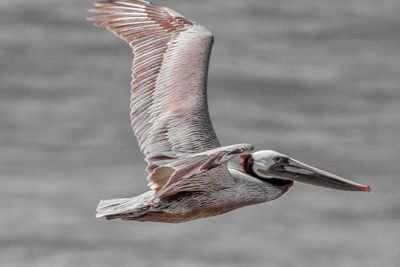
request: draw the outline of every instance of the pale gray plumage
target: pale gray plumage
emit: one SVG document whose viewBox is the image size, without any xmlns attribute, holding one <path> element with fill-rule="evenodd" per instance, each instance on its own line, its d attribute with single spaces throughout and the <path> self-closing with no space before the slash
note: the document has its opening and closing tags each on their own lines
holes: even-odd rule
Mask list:
<svg viewBox="0 0 400 267">
<path fill-rule="evenodd" d="M 116 218 L 144 221 L 181 222 L 220 214 L 244 206 L 263 202 L 277 198 L 287 191 L 293 184 L 292 179 L 324 186 L 335 184 L 336 188 L 346 190 L 366 190 L 366 188 L 348 180 L 332 181 L 330 173 L 323 173 L 327 185 L 315 180 L 316 175 L 311 172 L 319 169 L 303 171 L 304 178 L 292 173 L 289 179 L 282 163 L 276 162 L 267 169 L 253 169 L 253 157 L 249 154 L 243 154 L 241 166 L 235 166 L 232 160 L 242 153 L 254 149 L 250 144 L 243 144 L 221 147 L 212 126 L 208 111 L 206 86 L 209 60 L 214 37 L 206 28 L 187 19 L 173 10 L 141 0 L 125 0 L 97 2 L 91 11 L 103 14 L 88 18 L 100 26 L 105 27 L 127 42 L 132 48 L 134 54 L 131 89 L 131 113 L 132 127 L 148 163 L 148 180 L 151 190 L 137 197 L 100 201 L 97 217 Z M 261 156 L 254 166 L 266 166 L 263 159 L 274 160 L 278 157 L 276 152 L 261 152 Z M 266 177 L 255 174 L 262 173 Z"/>
</svg>

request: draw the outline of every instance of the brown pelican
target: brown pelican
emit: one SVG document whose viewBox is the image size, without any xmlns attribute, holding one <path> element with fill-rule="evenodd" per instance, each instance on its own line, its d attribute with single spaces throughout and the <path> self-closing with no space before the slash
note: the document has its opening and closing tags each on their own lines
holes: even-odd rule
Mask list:
<svg viewBox="0 0 400 267">
<path fill-rule="evenodd" d="M 275 151 L 267 150 L 250 153 L 253 148 L 251 144 L 241 144 L 226 146 L 221 146 L 213 129 L 208 111 L 206 90 L 208 66 L 213 39 L 212 33 L 204 27 L 184 17 L 171 9 L 141 0 L 122 0 L 97 2 L 91 11 L 101 13 L 88 19 L 100 26 L 105 27 L 130 45 L 134 52 L 131 89 L 131 113 L 132 127 L 147 162 L 148 182 L 150 190 L 136 197 L 100 201 L 96 216 L 109 219 L 120 218 L 127 220 L 167 222 L 177 223 L 221 214 L 245 206 L 269 201 L 277 198 L 289 190 L 295 181 L 336 189 L 352 191 L 370 191 L 369 187 L 315 168 Z"/>
</svg>

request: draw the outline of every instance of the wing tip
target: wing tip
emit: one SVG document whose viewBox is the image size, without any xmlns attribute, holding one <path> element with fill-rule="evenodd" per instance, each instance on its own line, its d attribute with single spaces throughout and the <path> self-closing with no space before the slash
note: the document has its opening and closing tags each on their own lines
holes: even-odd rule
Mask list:
<svg viewBox="0 0 400 267">
<path fill-rule="evenodd" d="M 89 16 L 86 20 L 91 21 L 98 22 L 101 24 L 101 21 L 106 20 L 103 16 L 118 15 L 122 12 L 121 9 L 126 10 L 133 10 L 139 8 L 145 8 L 144 14 L 148 14 L 147 12 L 153 13 L 154 11 L 159 12 L 164 12 L 173 18 L 177 20 L 183 21 L 183 23 L 190 25 L 195 25 L 195 23 L 185 17 L 177 12 L 167 7 L 156 4 L 151 3 L 147 1 L 141 0 L 124 0 L 120 1 L 116 0 L 107 0 L 105 1 L 98 1 L 94 3 L 92 7 L 88 9 L 88 12 L 92 13 L 103 14 L 101 15 Z M 102 25 L 95 24 L 98 26 L 102 26 Z M 149 8 L 150 11 L 146 10 Z"/>
</svg>

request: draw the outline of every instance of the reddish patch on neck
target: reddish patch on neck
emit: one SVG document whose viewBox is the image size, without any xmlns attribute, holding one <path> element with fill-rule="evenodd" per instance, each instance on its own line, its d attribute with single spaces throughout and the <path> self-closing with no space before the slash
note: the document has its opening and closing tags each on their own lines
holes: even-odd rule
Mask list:
<svg viewBox="0 0 400 267">
<path fill-rule="evenodd" d="M 243 171 L 247 172 L 247 165 L 246 167 L 247 162 L 251 156 L 251 154 L 241 154 L 240 157 L 240 165 Z"/>
</svg>

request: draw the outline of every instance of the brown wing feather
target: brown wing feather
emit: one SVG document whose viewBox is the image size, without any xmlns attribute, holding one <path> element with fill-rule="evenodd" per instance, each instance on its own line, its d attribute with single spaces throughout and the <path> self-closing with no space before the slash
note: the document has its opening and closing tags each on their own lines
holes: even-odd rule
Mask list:
<svg viewBox="0 0 400 267">
<path fill-rule="evenodd" d="M 152 164 L 160 158 L 178 158 L 184 155 L 205 151 L 220 146 L 209 117 L 207 103 L 206 87 L 209 57 L 213 40 L 211 33 L 203 27 L 192 22 L 168 8 L 152 4 L 146 1 L 136 0 L 106 1 L 96 3 L 92 11 L 105 14 L 95 16 L 88 19 L 95 21 L 97 25 L 105 27 L 127 42 L 133 48 L 134 56 L 132 72 L 132 83 L 131 112 L 132 126 L 141 149 L 149 163 L 148 171 L 153 169 Z"/>
</svg>

